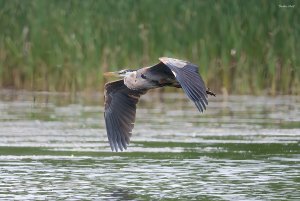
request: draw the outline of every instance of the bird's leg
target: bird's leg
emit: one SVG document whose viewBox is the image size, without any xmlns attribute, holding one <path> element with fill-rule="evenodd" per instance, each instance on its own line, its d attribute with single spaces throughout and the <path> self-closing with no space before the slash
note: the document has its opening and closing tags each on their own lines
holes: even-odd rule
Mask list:
<svg viewBox="0 0 300 201">
<path fill-rule="evenodd" d="M 212 96 L 216 96 L 217 95 L 213 92 L 209 90 L 211 89 L 207 88 L 206 93 Z"/>
</svg>

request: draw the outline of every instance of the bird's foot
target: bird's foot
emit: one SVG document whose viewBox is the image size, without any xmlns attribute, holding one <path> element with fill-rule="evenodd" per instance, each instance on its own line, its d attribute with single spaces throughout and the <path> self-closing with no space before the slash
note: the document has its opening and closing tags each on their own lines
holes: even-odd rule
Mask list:
<svg viewBox="0 0 300 201">
<path fill-rule="evenodd" d="M 212 96 L 216 96 L 217 95 L 213 92 L 209 90 L 211 89 L 207 88 L 206 93 Z"/>
</svg>

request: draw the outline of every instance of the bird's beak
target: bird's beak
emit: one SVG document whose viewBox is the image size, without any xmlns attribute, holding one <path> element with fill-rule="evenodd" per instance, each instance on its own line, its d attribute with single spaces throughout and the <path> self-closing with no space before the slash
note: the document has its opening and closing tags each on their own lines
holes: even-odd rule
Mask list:
<svg viewBox="0 0 300 201">
<path fill-rule="evenodd" d="M 104 76 L 110 76 L 119 77 L 119 72 L 106 72 L 105 71 Z"/>
</svg>

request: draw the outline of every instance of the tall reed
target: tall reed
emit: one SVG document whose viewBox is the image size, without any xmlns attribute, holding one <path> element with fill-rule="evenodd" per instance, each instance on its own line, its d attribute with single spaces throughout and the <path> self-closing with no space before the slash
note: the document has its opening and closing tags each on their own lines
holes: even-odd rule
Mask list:
<svg viewBox="0 0 300 201">
<path fill-rule="evenodd" d="M 299 4 L 295 1 L 265 1 L 255 0 L 247 1 L 237 0 L 227 1 L 223 0 L 213 1 L 185 0 L 88 0 L 54 0 L 50 1 L 42 0 L 0 0 L 0 87 L 4 88 L 11 87 L 19 89 L 61 91 L 76 91 L 101 89 L 103 84 L 102 71 L 124 68 L 133 68 L 143 65 L 149 65 L 155 63 L 160 56 L 168 56 L 186 59 L 198 64 L 201 74 L 210 87 L 216 91 L 224 90 L 231 93 L 250 94 L 300 94 L 300 70 L 299 53 L 300 21 Z M 282 7 L 287 4 L 291 7 Z"/>
</svg>

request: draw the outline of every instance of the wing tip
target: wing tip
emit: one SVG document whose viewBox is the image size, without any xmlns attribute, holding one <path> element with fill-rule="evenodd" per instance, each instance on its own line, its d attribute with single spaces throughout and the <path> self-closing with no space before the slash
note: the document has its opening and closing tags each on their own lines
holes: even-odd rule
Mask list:
<svg viewBox="0 0 300 201">
<path fill-rule="evenodd" d="M 109 139 L 109 144 L 112 152 L 120 152 L 118 151 L 122 152 L 126 150 L 127 150 L 127 145 L 129 145 L 129 143 L 127 144 L 119 144 L 119 142 L 117 140 Z"/>
<path fill-rule="evenodd" d="M 128 147 L 110 147 L 112 152 L 120 152 L 118 151 L 122 152 L 128 149 L 126 148 Z"/>
<path fill-rule="evenodd" d="M 171 58 L 165 57 L 159 57 L 159 60 L 164 63 L 167 62 L 169 62 L 167 61 Z"/>
</svg>

